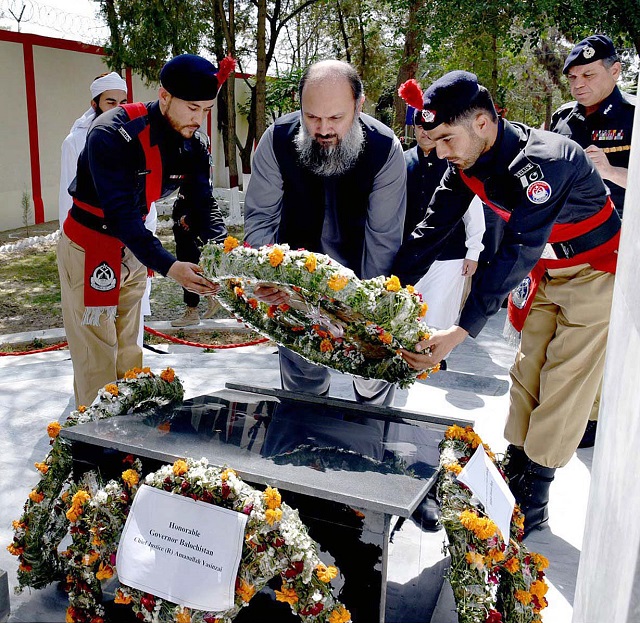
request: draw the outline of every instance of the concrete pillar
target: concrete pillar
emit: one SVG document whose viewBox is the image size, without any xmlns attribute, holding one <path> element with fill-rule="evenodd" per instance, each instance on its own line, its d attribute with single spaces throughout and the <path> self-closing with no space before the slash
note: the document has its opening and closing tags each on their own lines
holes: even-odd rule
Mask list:
<svg viewBox="0 0 640 623">
<path fill-rule="evenodd" d="M 640 619 L 640 480 L 640 394 L 638 383 L 640 376 L 640 290 L 637 265 L 640 260 L 640 114 L 636 113 L 624 213 L 624 218 L 609 335 L 603 391 L 591 478 L 589 501 L 574 602 L 573 623 L 637 623 Z"/>
<path fill-rule="evenodd" d="M 10 613 L 10 604 L 7 572 L 0 569 L 0 623 L 7 621 Z"/>
</svg>

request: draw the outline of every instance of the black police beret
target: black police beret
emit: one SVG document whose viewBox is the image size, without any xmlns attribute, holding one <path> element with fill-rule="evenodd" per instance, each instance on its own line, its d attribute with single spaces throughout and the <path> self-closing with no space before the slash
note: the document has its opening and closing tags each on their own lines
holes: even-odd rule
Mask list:
<svg viewBox="0 0 640 623">
<path fill-rule="evenodd" d="M 480 88 L 475 74 L 458 70 L 447 73 L 428 87 L 423 94 L 423 110 L 416 111 L 415 122 L 427 130 L 432 129 L 443 123 L 448 123 L 473 106 L 480 93 Z"/>
<path fill-rule="evenodd" d="M 211 100 L 215 98 L 219 87 L 216 67 L 209 61 L 201 56 L 189 54 L 183 54 L 175 57 L 166 63 L 160 73 L 160 81 L 163 87 L 172 95 L 177 98 L 188 101 L 200 101 Z"/>
<path fill-rule="evenodd" d="M 586 38 L 578 43 L 571 51 L 567 57 L 562 71 L 566 75 L 570 67 L 575 66 L 588 64 L 600 60 L 612 57 L 617 57 L 617 52 L 611 39 L 605 35 L 601 34 L 596 34 Z"/>
</svg>

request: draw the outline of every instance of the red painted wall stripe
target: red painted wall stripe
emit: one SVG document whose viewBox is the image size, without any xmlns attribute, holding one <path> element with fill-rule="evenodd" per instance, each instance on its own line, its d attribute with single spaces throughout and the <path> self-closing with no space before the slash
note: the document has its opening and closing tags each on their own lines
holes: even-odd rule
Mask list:
<svg viewBox="0 0 640 623">
<path fill-rule="evenodd" d="M 31 173 L 31 178 L 32 194 L 34 206 L 34 219 L 36 224 L 44 222 L 44 206 L 42 196 L 39 151 L 38 124 L 33 47 L 31 43 L 23 43 L 24 68 L 25 76 L 26 95 Z"/>
<path fill-rule="evenodd" d="M 0 41 L 5 41 L 35 46 L 41 46 L 46 48 L 50 48 L 94 54 L 103 56 L 105 52 L 103 47 L 83 43 L 76 41 L 62 39 L 43 36 L 27 33 L 19 33 L 10 31 L 0 30 Z"/>
<path fill-rule="evenodd" d="M 127 87 L 127 101 L 130 103 L 135 102 L 134 95 L 132 79 L 132 70 L 128 66 L 125 70 L 125 79 Z"/>
</svg>

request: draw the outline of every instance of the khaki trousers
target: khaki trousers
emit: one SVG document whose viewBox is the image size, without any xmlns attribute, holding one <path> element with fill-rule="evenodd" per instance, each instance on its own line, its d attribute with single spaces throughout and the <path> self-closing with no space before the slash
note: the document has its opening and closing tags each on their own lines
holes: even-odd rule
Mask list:
<svg viewBox="0 0 640 623">
<path fill-rule="evenodd" d="M 505 428 L 505 437 L 510 443 L 523 448 L 530 459 L 546 467 L 562 467 L 570 460 L 582 437 L 599 389 L 603 373 L 614 279 L 614 274 L 594 270 L 590 265 L 583 264 L 569 268 L 548 270 L 541 282 L 523 329 L 519 352 L 510 373 L 512 382 L 509 413 Z"/>
<path fill-rule="evenodd" d="M 99 390 L 107 384 L 123 377 L 126 371 L 134 367 L 142 367 L 142 349 L 137 341 L 140 324 L 141 301 L 146 287 L 147 270 L 126 247 L 121 265 L 121 285 L 115 321 L 109 321 L 104 313 L 101 317 L 99 326 L 82 325 L 84 309 L 84 250 L 62 233 L 57 248 L 57 258 L 61 287 L 63 319 L 74 371 L 74 389 L 76 406 L 92 404 Z"/>
</svg>

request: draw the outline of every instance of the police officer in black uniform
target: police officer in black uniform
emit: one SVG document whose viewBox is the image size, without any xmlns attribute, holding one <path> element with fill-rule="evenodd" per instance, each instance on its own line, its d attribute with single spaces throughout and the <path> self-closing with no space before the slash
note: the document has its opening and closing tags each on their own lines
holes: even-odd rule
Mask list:
<svg viewBox="0 0 640 623">
<path fill-rule="evenodd" d="M 613 42 L 605 35 L 597 34 L 586 38 L 576 45 L 566 59 L 562 73 L 568 75 L 571 92 L 577 101 L 566 103 L 553 114 L 550 130 L 571 138 L 580 144 L 590 156 L 611 192 L 611 197 L 618 212 L 622 217 L 623 211 L 636 98 L 621 91 L 616 84 L 620 74 L 621 66 Z M 579 447 L 592 447 L 595 442 L 599 404 L 599 393 Z"/>
<path fill-rule="evenodd" d="M 213 104 L 222 78 L 212 63 L 197 55 L 180 55 L 167 63 L 162 71 L 159 99 L 151 103 L 128 104 L 109 111 L 98 117 L 88 133 L 86 145 L 79 158 L 76 178 L 70 189 L 73 200 L 58 247 L 58 264 L 61 282 L 64 324 L 74 368 L 74 387 L 77 406 L 90 404 L 104 385 L 122 377 L 128 369 L 142 366 L 142 351 L 137 342 L 141 300 L 146 284 L 147 267 L 172 278 L 189 290 L 202 294 L 212 294 L 216 288 L 202 276 L 198 265 L 176 260 L 144 226 L 144 218 L 152 202 L 168 195 L 178 188 L 185 201 L 201 204 L 208 220 L 201 228 L 209 238 L 220 241 L 226 236 L 226 230 L 213 196 L 209 176 L 209 154 L 196 133 Z"/>
<path fill-rule="evenodd" d="M 512 321 L 523 324 L 520 351 L 511 372 L 512 385 L 509 415 L 504 434 L 510 443 L 505 464 L 512 491 L 525 513 L 525 532 L 547 523 L 549 490 L 556 468 L 566 465 L 580 442 L 598 386 L 589 383 L 602 375 L 621 219 L 607 196 L 607 190 L 591 159 L 577 143 L 558 135 L 498 118 L 489 92 L 477 83 L 476 75 L 456 70 L 445 75 L 424 92 L 421 122 L 440 155 L 451 164 L 429 206 L 427 217 L 404 243 L 394 262 L 394 272 L 404 282 L 415 282 L 433 262 L 475 193 L 504 220 L 501 242 L 492 258 L 478 269 L 458 324 L 436 333 L 416 347 L 419 352 L 403 351 L 403 356 L 415 369 L 424 369 L 438 361 L 469 335 L 476 337 L 490 316 L 497 312 L 505 296 L 528 276 L 528 285 L 514 309 Z"/>
<path fill-rule="evenodd" d="M 620 217 L 623 211 L 636 98 L 621 91 L 616 84 L 621 72 L 621 66 L 613 43 L 609 37 L 598 33 L 586 38 L 575 46 L 565 61 L 563 73 L 568 76 L 572 95 L 577 99 L 560 107 L 553 115 L 550 130 L 573 139 L 586 149 L 611 192 L 611 197 Z"/>
</svg>

